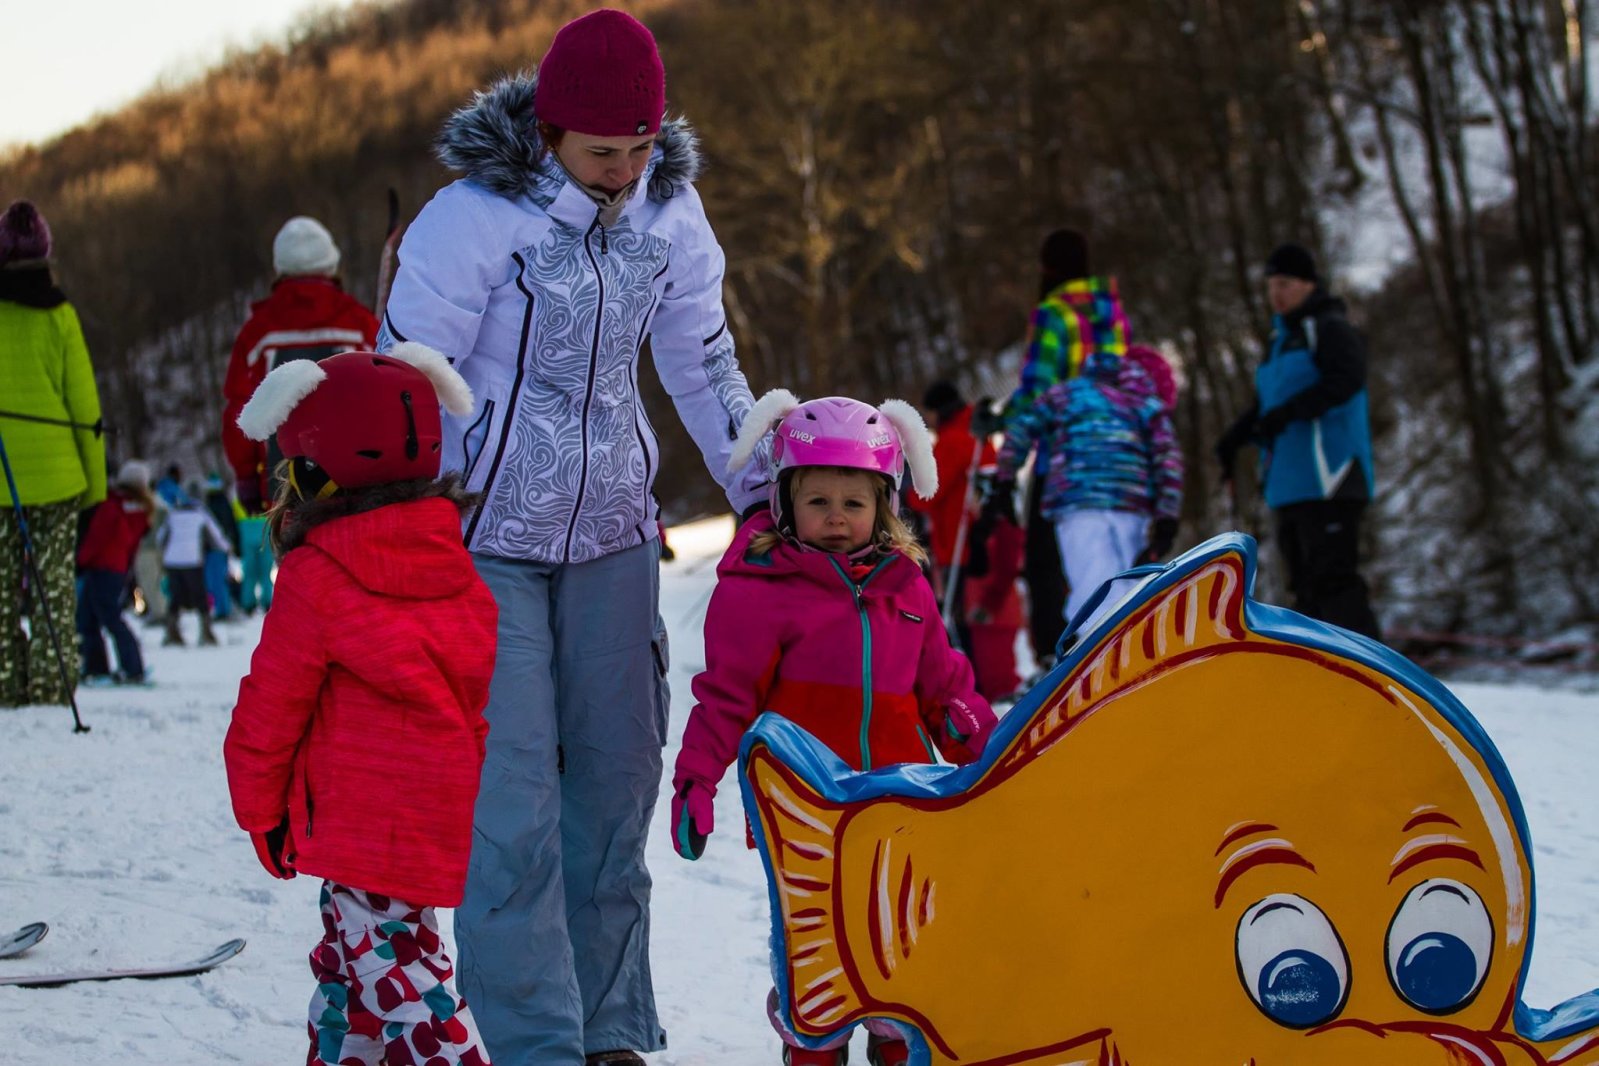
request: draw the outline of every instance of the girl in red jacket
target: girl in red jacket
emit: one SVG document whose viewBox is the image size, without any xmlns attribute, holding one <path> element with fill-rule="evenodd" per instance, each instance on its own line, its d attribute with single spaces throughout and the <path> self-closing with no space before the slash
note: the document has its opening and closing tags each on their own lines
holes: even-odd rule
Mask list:
<svg viewBox="0 0 1599 1066">
<path fill-rule="evenodd" d="M 814 734 L 849 766 L 860 771 L 905 762 L 970 761 L 980 753 L 996 717 L 974 687 L 971 666 L 949 643 L 931 587 L 919 567 L 926 557 L 896 514 L 907 462 L 919 496 L 931 498 L 937 481 L 927 429 L 911 406 L 891 399 L 879 408 L 838 396 L 803 403 L 779 389 L 762 397 L 744 421 L 731 462 L 739 468 L 774 424 L 773 456 L 779 470 L 768 511 L 744 523 L 721 562 L 705 622 L 706 669 L 692 682 L 695 699 L 673 778 L 672 829 L 675 848 L 686 858 L 697 859 L 713 826 L 713 796 L 748 727 L 765 710 L 781 713 Z M 769 1015 L 786 1046 L 783 1061 L 794 1066 L 834 1066 L 847 1060 L 847 1034 L 826 1050 L 803 1049 L 777 1018 L 774 993 L 768 1000 Z M 907 1062 L 908 1048 L 892 1026 L 869 1022 L 871 1063 L 895 1066 Z"/>
<path fill-rule="evenodd" d="M 309 1013 L 310 1064 L 453 1063 L 488 1066 L 471 1013 L 452 987 L 453 969 L 440 940 L 434 907 L 458 905 L 463 891 L 487 725 L 483 717 L 496 646 L 497 607 L 460 541 L 460 514 L 469 502 L 455 476 L 440 479 L 440 403 L 454 415 L 472 410 L 471 390 L 436 351 L 404 343 L 387 355 L 361 351 L 283 364 L 269 373 L 239 416 L 240 429 L 257 441 L 275 435 L 287 462 L 268 524 L 281 561 L 274 601 L 237 702 L 224 750 L 234 811 L 268 873 L 286 879 L 302 871 L 325 879 L 320 896 L 324 936 L 310 958 L 317 985 Z"/>
</svg>

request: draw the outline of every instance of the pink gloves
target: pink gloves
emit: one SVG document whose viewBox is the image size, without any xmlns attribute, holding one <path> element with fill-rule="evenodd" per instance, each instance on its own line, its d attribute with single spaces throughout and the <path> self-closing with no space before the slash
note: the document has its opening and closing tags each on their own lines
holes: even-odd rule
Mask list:
<svg viewBox="0 0 1599 1066">
<path fill-rule="evenodd" d="M 703 854 L 706 841 L 714 827 L 713 800 L 715 790 L 692 778 L 680 779 L 674 782 L 674 792 L 671 808 L 671 824 L 674 849 L 685 859 L 694 860 Z"/>
<path fill-rule="evenodd" d="M 944 731 L 947 738 L 960 748 L 959 754 L 965 758 L 952 757 L 951 761 L 961 764 L 973 761 L 981 755 L 992 732 L 998 721 L 997 717 L 987 705 L 973 706 L 957 697 L 951 699 L 946 708 Z"/>
</svg>

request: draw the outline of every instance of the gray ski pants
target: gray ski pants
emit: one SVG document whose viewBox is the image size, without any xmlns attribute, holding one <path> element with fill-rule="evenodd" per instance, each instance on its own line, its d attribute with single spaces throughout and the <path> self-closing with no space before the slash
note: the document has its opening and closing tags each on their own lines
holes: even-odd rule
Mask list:
<svg viewBox="0 0 1599 1066">
<path fill-rule="evenodd" d="M 666 637 L 658 622 L 658 546 L 652 542 L 589 562 L 559 566 L 475 555 L 476 568 L 499 605 L 498 648 L 486 717 L 490 725 L 465 896 L 454 917 L 460 964 L 459 984 L 496 1066 L 579 1066 L 587 1053 L 618 1049 L 654 1052 L 667 1043 L 657 1017 L 649 963 L 650 877 L 644 863 L 645 840 L 660 785 L 668 714 Z"/>
</svg>

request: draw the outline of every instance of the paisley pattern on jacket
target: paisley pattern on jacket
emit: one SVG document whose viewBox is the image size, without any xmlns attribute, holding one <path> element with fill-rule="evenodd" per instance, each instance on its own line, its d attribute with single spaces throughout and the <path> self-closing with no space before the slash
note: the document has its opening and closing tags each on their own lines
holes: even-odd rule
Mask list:
<svg viewBox="0 0 1599 1066">
<path fill-rule="evenodd" d="M 737 363 L 721 300 L 724 260 L 691 183 L 700 165 L 694 134 L 680 118 L 666 123 L 639 188 L 613 226 L 601 226 L 596 207 L 540 145 L 530 120 L 534 78 L 515 76 L 495 86 L 449 120 L 439 146 L 440 158 L 468 175 L 439 192 L 409 227 L 379 346 L 418 339 L 445 352 L 472 387 L 478 406 L 468 417 L 445 417 L 444 469 L 463 470 L 469 490 L 484 492 L 485 502 L 466 522 L 467 545 L 476 552 L 553 563 L 582 562 L 636 545 L 657 536 L 653 483 L 660 464 L 659 448 L 639 395 L 638 366 L 646 340 L 666 391 L 735 509 L 765 499 L 770 446 L 737 474 L 725 472 L 735 434 L 754 401 Z"/>
</svg>

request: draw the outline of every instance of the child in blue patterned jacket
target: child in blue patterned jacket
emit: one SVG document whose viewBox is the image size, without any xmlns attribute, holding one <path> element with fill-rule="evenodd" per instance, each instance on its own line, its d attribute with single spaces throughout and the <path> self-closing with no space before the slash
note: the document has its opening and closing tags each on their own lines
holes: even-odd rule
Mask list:
<svg viewBox="0 0 1599 1066">
<path fill-rule="evenodd" d="M 1043 510 L 1055 524 L 1066 579 L 1071 590 L 1064 613 L 1068 623 L 1102 584 L 1135 563 L 1155 561 L 1169 553 L 1174 541 L 1182 499 L 1183 463 L 1171 416 L 1174 393 L 1170 372 L 1161 357 L 1150 349 L 1132 348 L 1122 359 L 1103 351 L 1090 354 L 1079 377 L 1055 385 L 1009 421 L 998 461 L 998 479 L 1012 479 L 1038 439 L 1044 439 L 1050 459 L 1044 489 Z"/>
</svg>

